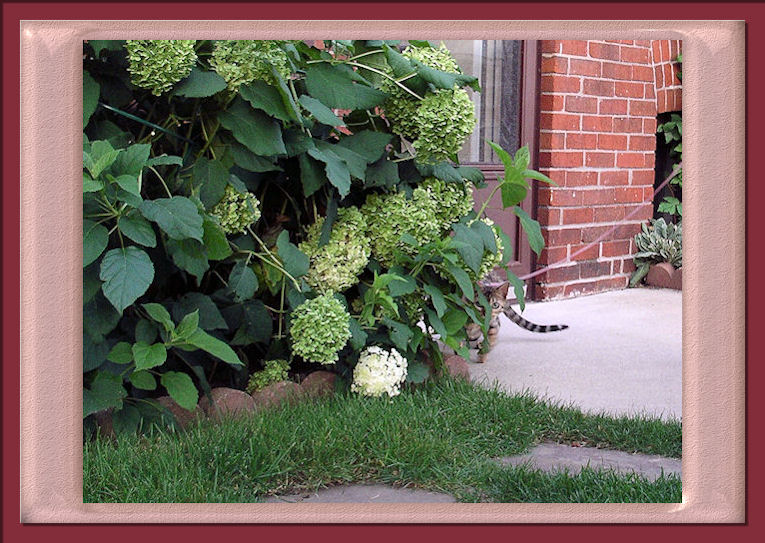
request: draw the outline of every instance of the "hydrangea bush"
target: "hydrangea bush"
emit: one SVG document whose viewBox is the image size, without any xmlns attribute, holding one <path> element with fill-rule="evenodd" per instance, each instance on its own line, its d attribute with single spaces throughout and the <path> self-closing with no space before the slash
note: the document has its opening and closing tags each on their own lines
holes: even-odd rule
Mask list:
<svg viewBox="0 0 765 543">
<path fill-rule="evenodd" d="M 425 379 L 424 352 L 439 366 L 442 362 L 436 338 L 466 355 L 464 325 L 470 320 L 485 327 L 487 302 L 473 283 L 497 265 L 506 266 L 511 241 L 485 217 L 485 202 L 477 210 L 472 188 L 484 186 L 480 171 L 457 163 L 457 153 L 476 123 L 467 89 L 479 90 L 476 78 L 463 74 L 448 49 L 425 42 L 341 41 L 310 42 L 276 41 L 139 40 L 85 43 L 83 54 L 83 334 L 84 416 L 87 426 L 97 411 L 111 408 L 116 431 L 131 431 L 158 422 L 167 414 L 155 398 L 169 394 L 181 407 L 194 410 L 201 395 L 220 385 L 253 391 L 273 381 L 299 377 L 320 368 L 338 373 L 339 381 L 362 395 L 395 397 L 406 383 Z M 550 181 L 529 167 L 526 148 L 511 154 L 491 143 L 506 168 L 494 191 L 502 191 L 503 204 L 519 216 L 534 251 L 542 248 L 538 225 L 517 206 L 528 190 L 528 179 Z M 509 273 L 522 300 L 522 284 Z"/>
</svg>

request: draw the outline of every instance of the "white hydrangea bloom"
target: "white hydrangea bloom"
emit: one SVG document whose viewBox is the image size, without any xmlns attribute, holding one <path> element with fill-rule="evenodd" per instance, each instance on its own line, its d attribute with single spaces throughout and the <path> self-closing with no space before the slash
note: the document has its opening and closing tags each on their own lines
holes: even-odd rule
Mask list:
<svg viewBox="0 0 765 543">
<path fill-rule="evenodd" d="M 358 362 L 353 371 L 353 382 L 350 390 L 366 396 L 379 397 L 386 393 L 390 398 L 400 394 L 400 386 L 406 378 L 407 372 L 407 361 L 395 348 L 388 351 L 379 347 L 373 346 L 364 350 L 361 354 Z"/>
</svg>

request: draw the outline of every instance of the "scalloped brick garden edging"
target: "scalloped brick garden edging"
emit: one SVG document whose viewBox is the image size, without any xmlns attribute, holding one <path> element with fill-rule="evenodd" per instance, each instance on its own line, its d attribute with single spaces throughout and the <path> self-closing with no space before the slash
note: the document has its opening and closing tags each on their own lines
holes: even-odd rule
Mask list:
<svg viewBox="0 0 765 543">
<path fill-rule="evenodd" d="M 203 397 L 194 411 L 185 410 L 167 395 L 155 399 L 174 416 L 179 427 L 183 429 L 196 419 L 205 418 L 212 420 L 219 420 L 224 417 L 240 415 L 277 407 L 283 403 L 301 401 L 305 399 L 324 397 L 335 393 L 336 374 L 327 371 L 319 370 L 307 375 L 299 384 L 293 381 L 282 381 L 271 384 L 249 395 L 241 390 L 225 387 L 216 387 L 211 390 L 212 403 L 207 396 Z M 444 365 L 450 377 L 470 380 L 468 365 L 464 358 L 455 354 L 444 356 Z M 96 420 L 102 435 L 109 437 L 114 436 L 111 414 L 111 409 L 96 413 Z M 428 364 L 431 370 L 433 376 L 432 364 Z"/>
</svg>

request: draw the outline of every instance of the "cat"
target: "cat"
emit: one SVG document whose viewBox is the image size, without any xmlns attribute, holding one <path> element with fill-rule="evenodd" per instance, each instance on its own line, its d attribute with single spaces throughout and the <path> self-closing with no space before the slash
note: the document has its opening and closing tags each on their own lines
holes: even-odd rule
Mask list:
<svg viewBox="0 0 765 543">
<path fill-rule="evenodd" d="M 569 328 L 566 324 L 552 325 L 538 325 L 527 320 L 517 313 L 511 306 L 510 302 L 507 297 L 510 284 L 506 281 L 498 285 L 494 283 L 478 283 L 489 303 L 491 308 L 491 318 L 488 331 L 487 338 L 483 338 L 481 327 L 473 322 L 466 325 L 466 329 L 469 345 L 473 348 L 478 348 L 478 363 L 484 363 L 490 350 L 496 343 L 500 326 L 500 317 L 503 313 L 515 324 L 531 332 L 540 333 L 545 333 L 563 330 Z M 479 307 L 483 313 L 483 308 Z"/>
</svg>

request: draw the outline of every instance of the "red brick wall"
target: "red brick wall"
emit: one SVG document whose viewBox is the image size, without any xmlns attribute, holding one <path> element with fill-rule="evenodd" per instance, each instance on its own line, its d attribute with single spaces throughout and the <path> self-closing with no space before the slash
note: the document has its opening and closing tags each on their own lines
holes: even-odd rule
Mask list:
<svg viewBox="0 0 765 543">
<path fill-rule="evenodd" d="M 657 101 L 658 113 L 682 110 L 682 92 L 681 83 L 677 76 L 680 67 L 675 61 L 681 50 L 681 40 L 656 40 L 651 42 L 657 93 Z"/>
<path fill-rule="evenodd" d="M 678 43 L 647 41 L 568 41 L 542 41 L 539 168 L 560 185 L 552 188 L 540 184 L 538 217 L 547 244 L 538 261 L 538 268 L 570 256 L 618 224 L 616 230 L 567 264 L 536 277 L 538 298 L 556 298 L 626 287 L 629 276 L 634 269 L 632 240 L 643 222 L 652 217 L 652 194 L 656 141 L 657 75 L 669 74 L 661 81 L 662 107 L 681 105 L 674 96 L 679 82 L 670 78 L 672 69 L 666 61 L 677 56 Z M 665 49 L 667 59 L 655 64 L 655 50 L 662 56 Z M 622 225 L 625 216 L 634 211 L 635 215 Z"/>
</svg>

